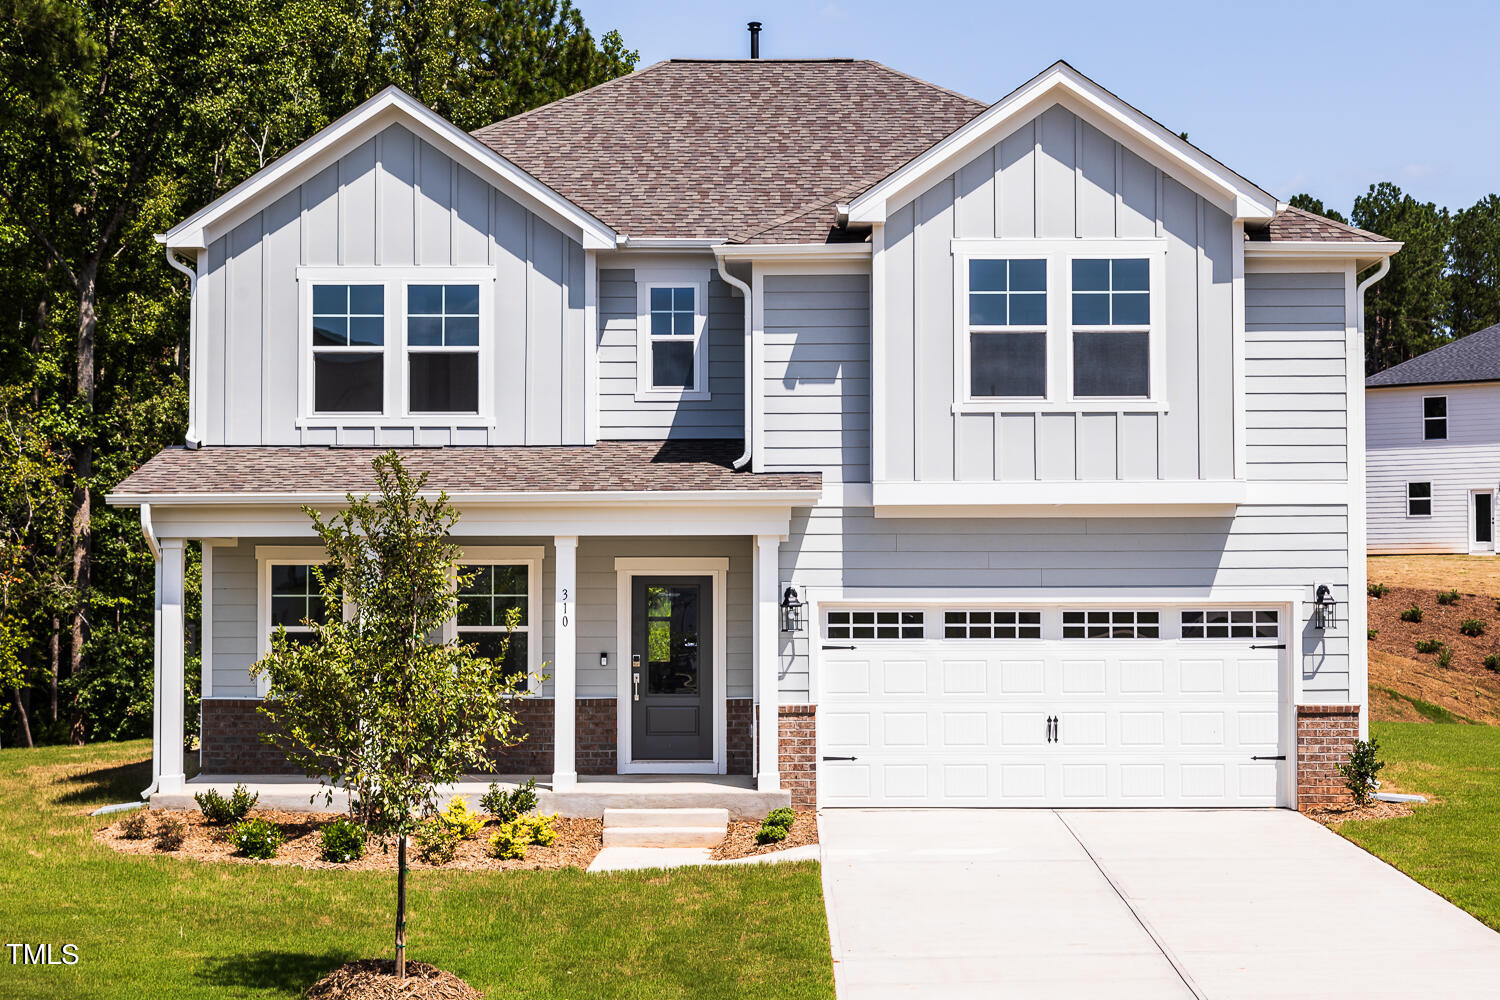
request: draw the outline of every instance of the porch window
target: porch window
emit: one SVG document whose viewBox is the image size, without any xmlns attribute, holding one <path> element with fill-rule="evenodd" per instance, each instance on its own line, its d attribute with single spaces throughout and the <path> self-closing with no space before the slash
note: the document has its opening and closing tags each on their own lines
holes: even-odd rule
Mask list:
<svg viewBox="0 0 1500 1000">
<path fill-rule="evenodd" d="M 707 279 L 694 272 L 652 274 L 648 271 L 638 277 L 636 393 L 639 400 L 705 400 L 710 398 L 707 383 Z"/>
<path fill-rule="evenodd" d="M 299 563 L 272 563 L 268 565 L 269 586 L 268 601 L 269 633 L 279 627 L 284 628 L 290 641 L 297 645 L 314 641 L 313 623 L 327 622 L 326 608 L 313 564 Z"/>
<path fill-rule="evenodd" d="M 384 408 L 385 287 L 380 284 L 315 284 L 312 291 L 313 410 L 320 414 L 349 413 L 380 413 Z"/>
<path fill-rule="evenodd" d="M 499 662 L 505 676 L 530 674 L 531 612 L 531 567 L 527 564 L 484 563 L 460 565 L 461 582 L 458 595 L 457 636 L 463 642 L 473 644 L 480 655 Z M 513 608 L 519 615 L 519 621 L 513 631 L 507 631 L 508 615 Z"/>
<path fill-rule="evenodd" d="M 412 413 L 477 413 L 479 408 L 479 370 L 480 294 L 478 284 L 412 284 L 407 286 L 408 411 Z"/>
</svg>

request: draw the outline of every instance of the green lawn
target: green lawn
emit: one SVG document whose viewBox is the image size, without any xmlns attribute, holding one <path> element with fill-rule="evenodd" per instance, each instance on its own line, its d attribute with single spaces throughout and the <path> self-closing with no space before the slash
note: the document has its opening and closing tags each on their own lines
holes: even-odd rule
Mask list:
<svg viewBox="0 0 1500 1000">
<path fill-rule="evenodd" d="M 1500 931 L 1500 853 L 1495 847 L 1500 830 L 1500 727 L 1392 722 L 1371 725 L 1387 764 L 1381 778 L 1405 791 L 1424 794 L 1434 801 L 1405 818 L 1346 822 L 1338 828 L 1339 832 Z"/>
<path fill-rule="evenodd" d="M 297 997 L 325 971 L 355 957 L 391 955 L 394 873 L 310 871 L 120 855 L 90 839 L 103 820 L 85 815 L 95 805 L 131 800 L 148 782 L 150 744 L 0 751 L 0 942 L 76 943 L 81 960 L 75 967 L 11 966 L 8 950 L 0 951 L 0 997 L 17 998 Z M 410 885 L 408 957 L 446 967 L 494 998 L 833 997 L 831 963 L 817 864 L 803 863 L 592 876 L 575 871 L 490 874 L 416 872 Z"/>
</svg>

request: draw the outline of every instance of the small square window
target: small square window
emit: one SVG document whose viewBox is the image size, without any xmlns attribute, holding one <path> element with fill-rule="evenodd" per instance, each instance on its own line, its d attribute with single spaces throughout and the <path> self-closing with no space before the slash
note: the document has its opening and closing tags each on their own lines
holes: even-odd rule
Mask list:
<svg viewBox="0 0 1500 1000">
<path fill-rule="evenodd" d="M 1413 482 L 1407 484 L 1407 494 L 1408 516 L 1430 516 L 1432 512 L 1432 491 L 1430 482 Z"/>
</svg>

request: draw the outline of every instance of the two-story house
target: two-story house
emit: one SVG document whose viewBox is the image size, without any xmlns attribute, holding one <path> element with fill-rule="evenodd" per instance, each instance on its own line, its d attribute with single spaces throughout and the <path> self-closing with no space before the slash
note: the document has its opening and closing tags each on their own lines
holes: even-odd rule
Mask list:
<svg viewBox="0 0 1500 1000">
<path fill-rule="evenodd" d="M 1500 486 L 1500 324 L 1453 341 L 1366 379 L 1368 466 L 1366 488 L 1369 548 L 1371 554 L 1436 553 L 1496 554 L 1496 496 Z"/>
<path fill-rule="evenodd" d="M 373 450 L 393 447 L 459 505 L 464 564 L 481 570 L 453 630 L 485 647 L 512 606 L 523 612 L 512 661 L 550 674 L 522 707 L 529 736 L 500 770 L 541 776 L 558 793 L 613 775 L 715 775 L 810 806 L 1295 805 L 1329 793 L 1366 704 L 1364 566 L 1361 296 L 1400 245 L 1291 208 L 1062 62 L 988 106 L 866 60 L 670 60 L 467 135 L 397 90 L 385 91 L 165 234 L 166 254 L 193 282 L 191 415 L 186 447 L 166 449 L 119 486 L 110 501 L 137 507 L 158 559 L 157 792 L 182 792 L 184 546 L 203 544 L 202 772 L 271 775 L 287 769 L 262 743 L 252 667 L 277 624 L 294 631 L 315 611 L 308 568 L 321 560 L 301 504 L 330 505 L 370 487 Z"/>
</svg>

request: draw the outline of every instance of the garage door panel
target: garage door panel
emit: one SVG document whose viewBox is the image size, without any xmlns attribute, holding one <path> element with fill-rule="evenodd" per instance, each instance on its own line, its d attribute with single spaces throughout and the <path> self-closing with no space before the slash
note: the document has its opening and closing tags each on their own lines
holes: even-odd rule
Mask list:
<svg viewBox="0 0 1500 1000">
<path fill-rule="evenodd" d="M 947 695 L 964 695 L 983 696 L 989 693 L 988 665 L 984 659 L 951 659 L 945 658 L 940 662 L 941 692 Z"/>
<path fill-rule="evenodd" d="M 1046 665 L 1043 659 L 1001 659 L 998 665 L 999 682 L 996 693 L 1003 695 L 1038 695 L 1046 692 Z"/>
</svg>

